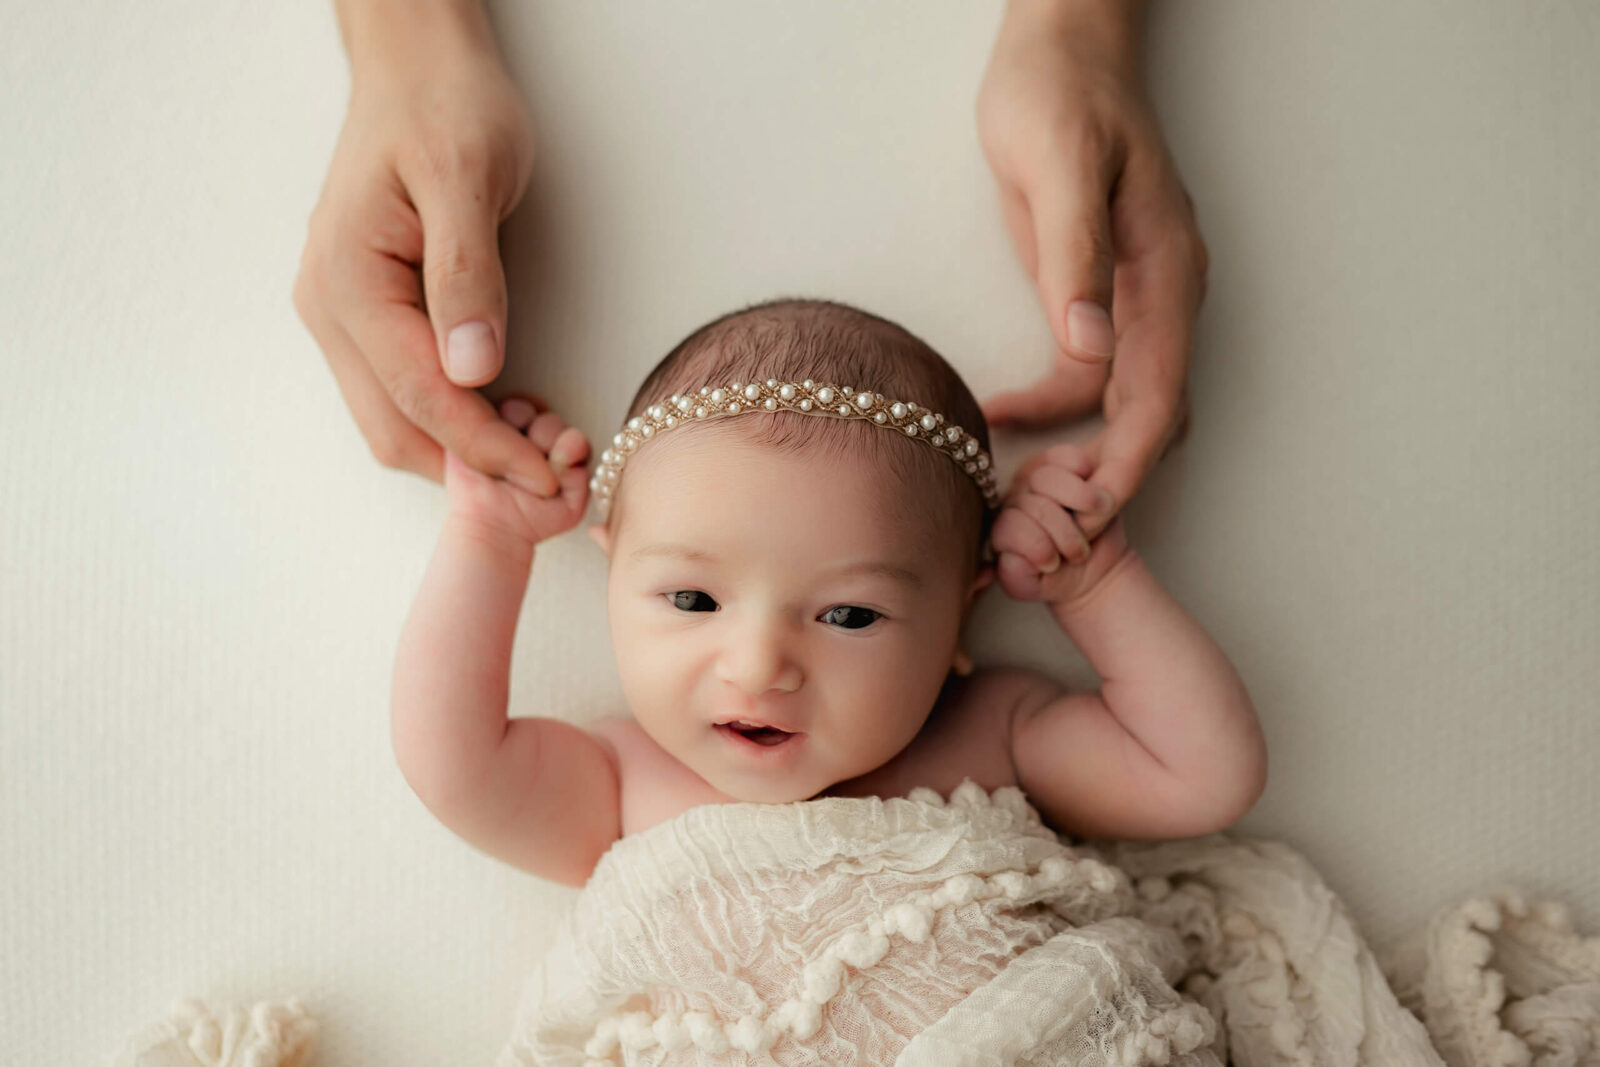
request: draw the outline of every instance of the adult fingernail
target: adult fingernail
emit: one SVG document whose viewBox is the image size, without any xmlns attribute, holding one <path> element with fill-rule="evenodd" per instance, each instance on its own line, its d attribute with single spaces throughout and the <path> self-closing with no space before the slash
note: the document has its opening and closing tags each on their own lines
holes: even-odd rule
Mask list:
<svg viewBox="0 0 1600 1067">
<path fill-rule="evenodd" d="M 493 331 L 487 323 L 480 321 L 473 321 L 456 326 L 448 335 L 446 359 L 449 376 L 459 380 L 470 380 L 480 378 L 494 371 L 498 358 Z"/>
<path fill-rule="evenodd" d="M 1099 358 L 1108 358 L 1113 354 L 1114 342 L 1114 333 L 1110 317 L 1104 309 L 1091 301 L 1074 301 L 1067 309 L 1067 324 L 1069 344 L 1085 354 Z"/>
</svg>

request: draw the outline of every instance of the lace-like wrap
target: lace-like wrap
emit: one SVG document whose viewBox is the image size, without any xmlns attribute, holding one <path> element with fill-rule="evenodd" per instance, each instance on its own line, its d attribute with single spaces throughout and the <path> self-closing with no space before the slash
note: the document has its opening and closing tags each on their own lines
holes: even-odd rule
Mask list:
<svg viewBox="0 0 1600 1067">
<path fill-rule="evenodd" d="M 599 863 L 545 960 L 528 981 L 513 1032 L 497 1067 L 593 1067 L 748 1064 L 943 1067 L 1198 1065 L 1244 1064 L 1441 1064 L 1419 1022 L 1398 1004 L 1337 901 L 1300 857 L 1283 847 L 1212 837 L 1160 845 L 1070 846 L 1045 825 L 1017 788 L 986 792 L 969 778 L 947 800 L 924 788 L 904 798 L 830 798 L 785 805 L 705 805 L 616 843 Z"/>
</svg>

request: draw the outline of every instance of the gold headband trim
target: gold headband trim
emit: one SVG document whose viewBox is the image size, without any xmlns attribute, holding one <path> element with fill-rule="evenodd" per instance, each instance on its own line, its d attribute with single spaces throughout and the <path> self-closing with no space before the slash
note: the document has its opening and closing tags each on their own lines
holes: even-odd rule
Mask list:
<svg viewBox="0 0 1600 1067">
<path fill-rule="evenodd" d="M 944 416 L 908 401 L 890 400 L 880 393 L 806 379 L 802 382 L 783 382 L 770 378 L 763 383 L 735 383 L 725 386 L 702 386 L 697 393 L 677 394 L 649 406 L 642 415 L 632 417 L 613 439 L 613 447 L 605 449 L 589 485 L 603 521 L 606 516 L 626 459 L 648 440 L 680 425 L 747 413 L 773 413 L 781 411 L 863 421 L 898 432 L 946 455 L 976 482 L 989 508 L 998 507 L 1000 498 L 990 458 L 977 439 L 957 426 L 945 426 Z"/>
</svg>

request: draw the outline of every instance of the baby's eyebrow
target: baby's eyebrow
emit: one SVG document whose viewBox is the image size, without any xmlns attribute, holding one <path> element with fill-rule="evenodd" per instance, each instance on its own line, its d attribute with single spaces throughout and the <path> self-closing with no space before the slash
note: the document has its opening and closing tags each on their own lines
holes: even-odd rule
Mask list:
<svg viewBox="0 0 1600 1067">
<path fill-rule="evenodd" d="M 839 576 L 847 576 L 859 574 L 877 575 L 919 589 L 924 585 L 922 575 L 887 561 L 866 560 L 841 565 L 827 569 L 828 573 Z M 635 560 L 655 557 L 680 559 L 692 562 L 716 563 L 716 557 L 702 550 L 684 545 L 672 543 L 658 543 L 644 546 L 633 551 L 629 558 Z"/>
</svg>

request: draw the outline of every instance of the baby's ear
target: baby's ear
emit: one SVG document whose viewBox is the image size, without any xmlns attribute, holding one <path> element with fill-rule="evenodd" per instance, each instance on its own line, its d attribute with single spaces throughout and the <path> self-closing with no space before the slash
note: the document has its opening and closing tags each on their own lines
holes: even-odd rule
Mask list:
<svg viewBox="0 0 1600 1067">
<path fill-rule="evenodd" d="M 993 564 L 985 564 L 979 569 L 967 594 L 966 608 L 970 609 L 980 594 L 996 580 L 996 570 Z"/>
<path fill-rule="evenodd" d="M 609 558 L 611 550 L 611 538 L 609 529 L 603 524 L 595 523 L 586 528 L 585 532 L 601 549 Z"/>
</svg>

